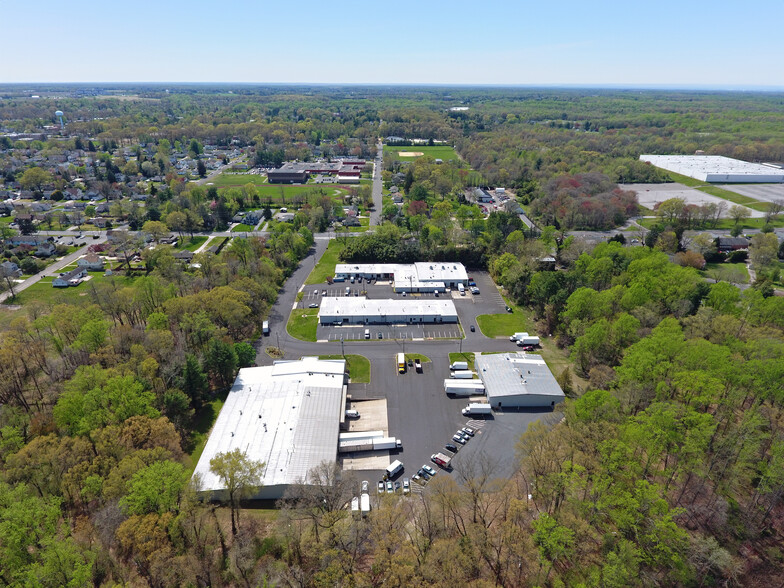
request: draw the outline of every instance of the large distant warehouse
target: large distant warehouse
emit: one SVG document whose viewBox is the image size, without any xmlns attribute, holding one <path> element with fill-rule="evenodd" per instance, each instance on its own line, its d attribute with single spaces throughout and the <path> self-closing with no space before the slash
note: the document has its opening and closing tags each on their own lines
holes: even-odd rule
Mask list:
<svg viewBox="0 0 784 588">
<path fill-rule="evenodd" d="M 455 306 L 452 300 L 432 299 L 417 300 L 412 298 L 396 299 L 368 299 L 364 297 L 323 297 L 318 314 L 321 325 L 348 324 L 457 323 L 458 318 Z"/>
<path fill-rule="evenodd" d="M 527 407 L 553 407 L 564 400 L 564 393 L 541 356 L 522 353 L 508 353 L 487 355 L 477 354 L 475 362 L 477 372 L 485 386 L 488 403 L 495 409 Z"/>
<path fill-rule="evenodd" d="M 249 458 L 265 463 L 260 492 L 253 498 L 262 499 L 278 499 L 288 486 L 305 479 L 309 471 L 324 461 L 336 461 L 340 423 L 345 417 L 346 388 L 344 360 L 319 360 L 313 357 L 306 357 L 297 361 L 280 361 L 268 366 L 241 369 L 212 430 L 194 473 L 200 477 L 201 490 L 218 494 L 225 489 L 217 476 L 210 472 L 210 460 L 218 454 L 238 449 L 246 453 Z"/>
<path fill-rule="evenodd" d="M 412 264 L 336 264 L 335 277 L 344 279 L 361 277 L 365 279 L 383 279 L 392 281 L 394 290 L 398 292 L 430 292 L 439 291 L 444 292 L 447 287 L 454 288 L 460 284 L 467 285 L 468 279 L 466 270 L 462 263 L 450 262 L 420 262 Z"/>
<path fill-rule="evenodd" d="M 775 183 L 784 182 L 784 170 L 774 165 L 751 163 L 722 156 L 698 155 L 641 155 L 639 159 L 662 169 L 673 172 L 702 181 L 716 183 Z"/>
</svg>

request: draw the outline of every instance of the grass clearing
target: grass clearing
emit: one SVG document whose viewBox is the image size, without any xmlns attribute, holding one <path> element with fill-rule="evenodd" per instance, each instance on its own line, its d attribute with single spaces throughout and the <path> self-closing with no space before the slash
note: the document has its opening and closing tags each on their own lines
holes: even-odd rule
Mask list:
<svg viewBox="0 0 784 588">
<path fill-rule="evenodd" d="M 317 264 L 306 280 L 305 285 L 317 284 L 321 284 L 326 282 L 327 277 L 334 276 L 335 266 L 339 260 L 339 255 L 345 247 L 345 244 L 340 242 L 338 239 L 332 239 L 327 248 Z"/>
<path fill-rule="evenodd" d="M 239 223 L 231 229 L 231 232 L 248 232 L 253 231 L 254 227 L 246 224 L 244 223 Z"/>
<path fill-rule="evenodd" d="M 224 394 L 219 397 L 204 405 L 194 416 L 193 429 L 193 433 L 190 442 L 192 448 L 189 455 L 188 466 L 190 472 L 194 470 L 198 462 L 206 444 L 210 431 L 225 401 L 227 394 Z"/>
<path fill-rule="evenodd" d="M 267 177 L 257 174 L 229 173 L 225 172 L 219 175 L 215 178 L 211 179 L 210 183 L 217 188 L 230 187 L 241 187 L 250 183 L 259 186 L 268 184 Z"/>
<path fill-rule="evenodd" d="M 319 309 L 294 309 L 291 314 L 287 324 L 287 331 L 293 337 L 302 341 L 315 342 L 316 338 L 318 321 L 318 313 Z"/>
<path fill-rule="evenodd" d="M 195 236 L 192 238 L 181 238 L 178 242 L 174 249 L 179 250 L 183 250 L 196 251 L 201 245 L 207 241 L 208 237 L 206 236 Z"/>
<path fill-rule="evenodd" d="M 385 145 L 383 148 L 384 152 L 384 156 L 390 155 L 403 161 L 415 159 L 422 156 L 398 156 L 398 153 L 402 152 L 417 153 L 421 153 L 425 156 L 429 156 L 435 159 L 441 159 L 445 161 L 452 159 L 459 160 L 459 157 L 453 147 L 444 145 L 431 146 L 425 145 L 399 146 L 389 146 Z"/>
<path fill-rule="evenodd" d="M 427 363 L 431 362 L 430 358 L 422 354 L 416 353 L 411 354 L 409 353 L 410 354 L 405 354 L 406 361 L 410 360 L 413 361 L 417 359 L 419 359 L 421 363 Z"/>
<path fill-rule="evenodd" d="M 449 357 L 450 364 L 459 361 L 464 361 L 468 363 L 468 370 L 475 371 L 475 354 L 467 352 L 462 353 L 450 352 Z"/>
<path fill-rule="evenodd" d="M 350 378 L 352 383 L 370 383 L 371 367 L 370 361 L 365 357 L 360 355 L 350 354 L 345 356 L 337 355 L 320 355 L 318 359 L 345 359 Z"/>
<path fill-rule="evenodd" d="M 702 275 L 712 280 L 726 281 L 732 284 L 745 284 L 749 283 L 750 277 L 745 263 L 706 263 L 705 268 L 701 271 Z"/>
<path fill-rule="evenodd" d="M 533 326 L 532 320 L 528 314 L 504 298 L 507 304 L 513 312 L 506 312 L 501 314 L 477 315 L 477 324 L 483 334 L 488 337 L 494 338 L 503 336 L 508 337 L 512 335 L 516 332 L 533 332 Z"/>
</svg>

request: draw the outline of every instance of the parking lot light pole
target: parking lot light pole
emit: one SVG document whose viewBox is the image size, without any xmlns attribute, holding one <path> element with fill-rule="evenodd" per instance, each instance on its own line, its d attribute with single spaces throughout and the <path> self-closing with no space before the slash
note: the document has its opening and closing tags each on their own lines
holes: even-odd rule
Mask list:
<svg viewBox="0 0 784 588">
<path fill-rule="evenodd" d="M 344 338 L 342 334 L 340 338 L 341 346 L 341 354 L 345 360 L 344 345 Z"/>
</svg>

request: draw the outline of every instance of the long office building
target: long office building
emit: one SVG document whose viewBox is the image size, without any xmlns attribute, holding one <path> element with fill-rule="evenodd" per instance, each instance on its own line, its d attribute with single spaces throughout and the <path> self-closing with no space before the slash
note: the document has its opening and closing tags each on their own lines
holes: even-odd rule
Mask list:
<svg viewBox="0 0 784 588">
<path fill-rule="evenodd" d="M 466 270 L 462 263 L 454 262 L 420 262 L 412 264 L 336 264 L 335 277 L 345 279 L 361 277 L 365 279 L 379 279 L 391 281 L 395 292 L 444 292 L 446 288 L 456 288 L 459 284 L 468 285 L 468 278 Z"/>
<path fill-rule="evenodd" d="M 355 324 L 412 324 L 435 323 L 457 323 L 458 318 L 455 306 L 452 300 L 440 299 L 425 299 L 419 300 L 411 298 L 393 299 L 368 299 L 364 297 L 323 297 L 319 310 L 319 320 L 322 325 Z"/>
</svg>

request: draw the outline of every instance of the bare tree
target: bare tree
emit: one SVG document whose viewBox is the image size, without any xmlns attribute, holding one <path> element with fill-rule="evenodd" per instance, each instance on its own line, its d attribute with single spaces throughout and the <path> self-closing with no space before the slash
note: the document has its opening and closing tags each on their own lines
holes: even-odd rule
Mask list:
<svg viewBox="0 0 784 588">
<path fill-rule="evenodd" d="M 765 222 L 769 223 L 777 219 L 779 215 L 784 209 L 784 200 L 780 199 L 768 203 L 768 207 L 764 214 Z"/>
</svg>

